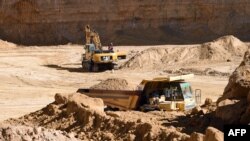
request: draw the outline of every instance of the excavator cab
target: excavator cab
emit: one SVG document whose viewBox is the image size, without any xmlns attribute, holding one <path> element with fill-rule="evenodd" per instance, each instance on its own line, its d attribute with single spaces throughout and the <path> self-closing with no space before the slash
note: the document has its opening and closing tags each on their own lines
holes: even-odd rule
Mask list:
<svg viewBox="0 0 250 141">
<path fill-rule="evenodd" d="M 95 31 L 88 25 L 86 26 L 85 27 L 85 35 L 86 39 L 85 50 L 85 54 L 83 54 L 82 63 L 83 70 L 87 71 L 91 71 L 96 72 L 104 70 L 112 70 L 117 63 L 115 63 L 119 60 L 126 59 L 126 53 L 122 52 L 116 52 L 109 50 L 104 50 L 101 43 L 99 36 L 99 34 Z"/>
<path fill-rule="evenodd" d="M 85 47 L 86 52 L 91 53 L 93 53 L 96 49 L 94 44 L 86 44 Z"/>
</svg>

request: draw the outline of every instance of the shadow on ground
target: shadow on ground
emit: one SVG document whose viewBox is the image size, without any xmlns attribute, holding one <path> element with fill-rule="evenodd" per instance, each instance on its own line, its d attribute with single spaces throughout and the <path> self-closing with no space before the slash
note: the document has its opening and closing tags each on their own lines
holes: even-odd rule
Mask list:
<svg viewBox="0 0 250 141">
<path fill-rule="evenodd" d="M 76 72 L 80 73 L 81 71 L 81 73 L 85 71 L 81 68 L 83 67 L 78 68 L 70 67 L 63 67 L 58 65 L 52 64 L 47 64 L 49 65 L 44 65 L 45 67 L 52 68 L 59 70 L 66 70 L 70 72 Z"/>
<path fill-rule="evenodd" d="M 162 119 L 163 122 L 164 120 L 163 126 L 173 126 L 181 129 L 181 132 L 186 132 L 184 133 L 190 134 L 194 132 L 197 132 L 204 133 L 208 126 L 211 126 L 216 128 L 220 130 L 223 130 L 223 122 L 217 118 L 216 119 L 214 115 L 215 113 L 213 111 L 212 113 L 204 114 L 189 115 L 185 116 L 180 116 L 174 119 Z"/>
</svg>

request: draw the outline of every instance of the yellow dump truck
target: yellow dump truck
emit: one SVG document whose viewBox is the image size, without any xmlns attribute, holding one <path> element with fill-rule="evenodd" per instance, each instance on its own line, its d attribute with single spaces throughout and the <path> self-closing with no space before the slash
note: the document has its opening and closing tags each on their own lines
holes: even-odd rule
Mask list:
<svg viewBox="0 0 250 141">
<path fill-rule="evenodd" d="M 191 109 L 201 102 L 201 90 L 197 89 L 193 93 L 190 83 L 183 81 L 188 78 L 193 77 L 193 74 L 189 74 L 187 75 L 175 76 L 163 77 L 155 78 L 151 80 L 143 80 L 138 86 L 138 90 L 112 90 L 90 89 L 78 89 L 77 93 L 78 92 L 85 94 L 92 97 L 102 98 L 105 104 L 110 107 L 115 108 L 122 110 L 140 110 L 144 111 L 153 110 L 167 110 L 165 111 L 178 110 L 183 111 Z"/>
</svg>

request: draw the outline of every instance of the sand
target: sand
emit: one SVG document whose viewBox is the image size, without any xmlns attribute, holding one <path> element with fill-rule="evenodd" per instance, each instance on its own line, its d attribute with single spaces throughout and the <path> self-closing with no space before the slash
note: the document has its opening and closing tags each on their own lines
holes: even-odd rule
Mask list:
<svg viewBox="0 0 250 141">
<path fill-rule="evenodd" d="M 1 68 L 0 73 L 1 113 L 5 113 L 0 118 L 2 120 L 9 119 L 3 123 L 9 127 L 1 126 L 1 130 L 11 127 L 14 135 L 19 129 L 25 132 L 36 127 L 42 127 L 47 133 L 47 128 L 53 129 L 50 132 L 58 132 L 63 139 L 65 133 L 67 138 L 72 133 L 78 133 L 71 136 L 79 139 L 110 140 L 188 140 L 193 132 L 198 132 L 205 136 L 208 125 L 221 129 L 220 122 L 216 121 L 215 116 L 215 109 L 213 105 L 197 108 L 196 113 L 169 112 L 159 111 L 145 113 L 137 111 L 112 111 L 104 112 L 104 105 L 101 99 L 93 99 L 86 96 L 74 93 L 80 88 L 113 89 L 132 89 L 144 79 L 151 79 L 158 76 L 166 76 L 172 73 L 178 74 L 178 70 L 190 72 L 198 71 L 196 77 L 187 81 L 192 84 L 193 89 L 202 89 L 202 97 L 203 101 L 208 97 L 215 101 L 221 96 L 228 81 L 229 74 L 236 68 L 243 57 L 244 51 L 248 48 L 243 42 L 232 36 L 225 36 L 214 41 L 198 45 L 176 45 L 152 46 L 134 48 L 128 47 L 118 47 L 115 49 L 130 51 L 130 58 L 122 64 L 120 70 L 110 71 L 95 73 L 82 72 L 81 65 L 81 55 L 83 51 L 82 46 L 72 45 L 36 47 L 32 47 L 0 48 L 0 64 Z M 242 84 L 247 84 L 248 81 L 242 81 Z M 68 95 L 58 93 L 72 93 Z M 208 134 L 211 133 L 209 128 Z"/>
<path fill-rule="evenodd" d="M 128 82 L 126 79 L 116 78 L 110 78 L 108 79 L 107 79 L 103 81 L 102 81 L 99 83 L 90 87 L 90 89 L 97 89 L 112 90 L 132 90 L 136 88 L 131 84 L 129 83 Z"/>
<path fill-rule="evenodd" d="M 225 36 L 213 41 L 192 47 L 175 47 L 177 48 L 164 47 L 150 48 L 138 53 L 120 67 L 123 69 L 129 69 L 133 70 L 137 69 L 146 70 L 153 70 L 167 68 L 171 66 L 176 67 L 182 65 L 186 66 L 191 64 L 195 64 L 204 63 L 206 64 L 217 61 L 215 62 L 231 61 L 243 56 L 248 47 L 247 45 L 235 37 L 233 36 Z"/>
</svg>

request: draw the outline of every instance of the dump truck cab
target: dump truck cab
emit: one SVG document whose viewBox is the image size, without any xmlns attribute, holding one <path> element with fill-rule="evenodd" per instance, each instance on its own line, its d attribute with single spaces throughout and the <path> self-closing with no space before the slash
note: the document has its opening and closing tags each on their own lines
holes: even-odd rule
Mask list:
<svg viewBox="0 0 250 141">
<path fill-rule="evenodd" d="M 195 107 L 197 102 L 195 94 L 194 94 L 192 89 L 190 83 L 186 82 L 183 80 L 174 81 L 160 80 L 145 80 L 140 84 L 141 86 L 139 87 L 143 87 L 141 94 L 140 104 L 138 105 L 144 105 L 140 108 L 150 109 L 155 108 L 155 109 L 172 110 L 180 110 L 182 111 L 191 109 Z"/>
</svg>

